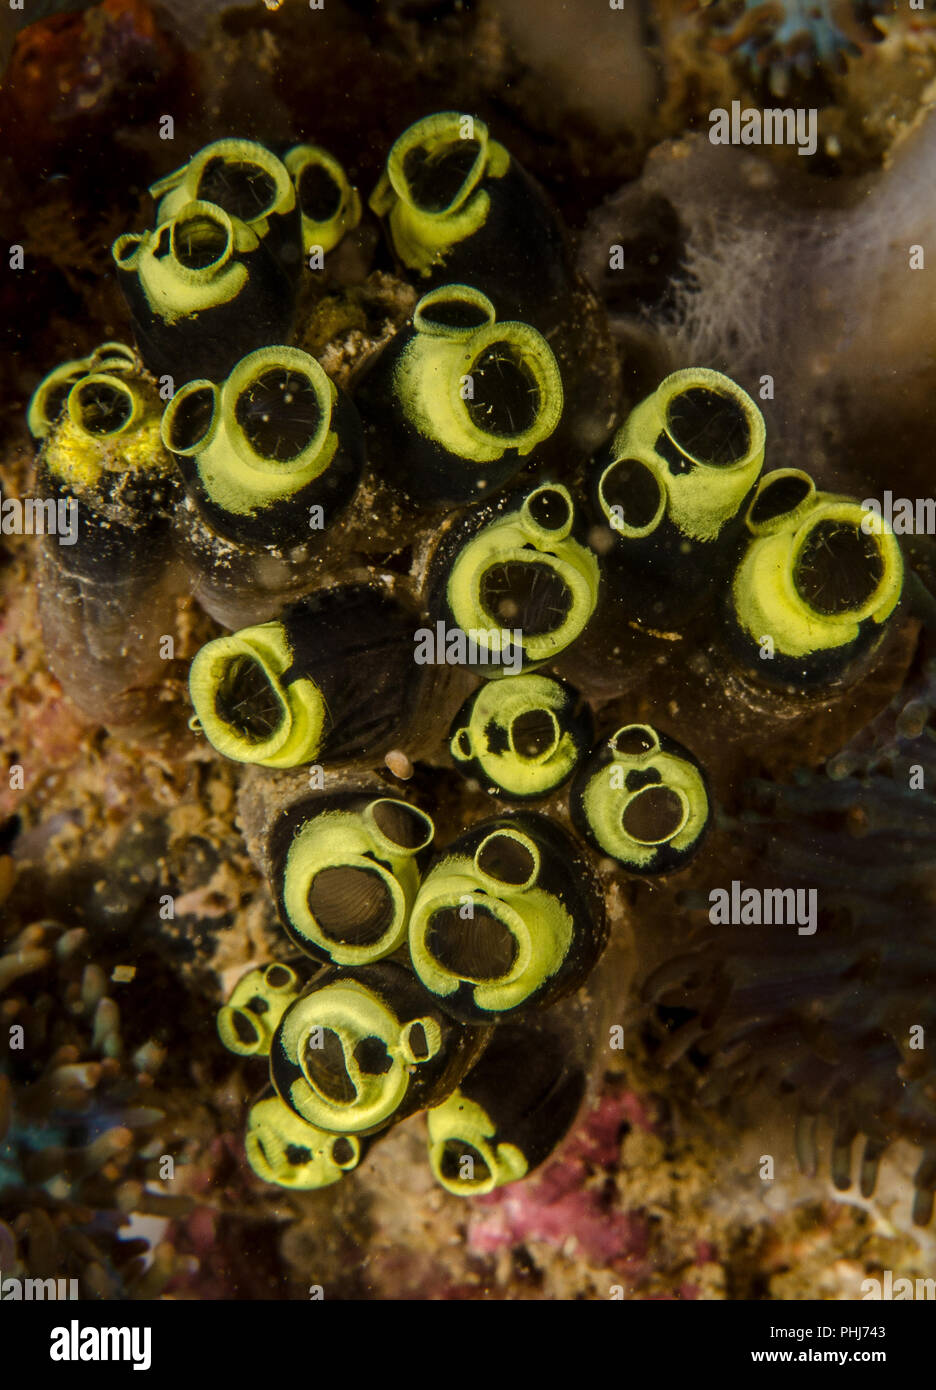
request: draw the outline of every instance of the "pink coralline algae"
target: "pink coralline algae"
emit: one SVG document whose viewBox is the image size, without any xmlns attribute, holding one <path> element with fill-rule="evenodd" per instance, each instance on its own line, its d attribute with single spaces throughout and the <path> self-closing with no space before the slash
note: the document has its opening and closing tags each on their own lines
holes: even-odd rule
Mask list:
<svg viewBox="0 0 936 1390">
<path fill-rule="evenodd" d="M 477 1214 L 469 1225 L 468 1247 L 486 1255 L 530 1241 L 540 1241 L 558 1247 L 574 1242 L 568 1249 L 593 1265 L 636 1272 L 648 1249 L 647 1219 L 639 1212 L 613 1210 L 613 1189 L 600 1172 L 617 1161 L 621 1132 L 632 1125 L 651 1129 L 646 1105 L 631 1092 L 602 1097 L 554 1160 L 532 1178 L 476 1199 L 474 1204 Z"/>
</svg>

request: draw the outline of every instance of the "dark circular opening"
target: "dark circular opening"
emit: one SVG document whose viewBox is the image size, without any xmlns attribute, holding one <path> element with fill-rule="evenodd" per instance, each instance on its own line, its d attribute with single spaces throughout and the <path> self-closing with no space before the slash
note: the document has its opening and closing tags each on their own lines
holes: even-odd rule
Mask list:
<svg viewBox="0 0 936 1390">
<path fill-rule="evenodd" d="M 570 522 L 573 510 L 567 497 L 556 489 L 542 488 L 531 496 L 528 502 L 528 508 L 530 515 L 537 525 L 547 530 L 559 530 Z"/>
<path fill-rule="evenodd" d="M 625 525 L 634 529 L 642 529 L 651 523 L 659 510 L 662 493 L 660 485 L 652 470 L 637 459 L 622 459 L 614 464 L 605 475 L 602 484 L 602 492 L 607 506 L 620 508 L 620 515 Z"/>
<path fill-rule="evenodd" d="M 381 1037 L 370 1035 L 359 1040 L 354 1049 L 354 1059 L 361 1072 L 370 1075 L 385 1075 L 391 1068 L 393 1064 L 385 1042 Z"/>
<path fill-rule="evenodd" d="M 420 308 L 420 316 L 423 322 L 456 329 L 469 329 L 482 326 L 489 322 L 489 314 L 482 305 L 455 297 L 448 299 L 439 298 Z"/>
<path fill-rule="evenodd" d="M 624 756 L 636 757 L 651 751 L 655 746 L 654 741 L 646 730 L 638 726 L 630 726 L 619 731 L 614 737 L 612 746 L 615 751 Z"/>
<path fill-rule="evenodd" d="M 480 1152 L 467 1142 L 459 1139 L 447 1139 L 444 1144 L 439 1161 L 439 1170 L 442 1177 L 449 1182 L 486 1181 L 490 1176 L 490 1169 Z M 464 1159 L 470 1159 L 470 1166 L 465 1164 Z"/>
<path fill-rule="evenodd" d="M 691 387 L 672 398 L 667 411 L 667 432 L 678 447 L 697 461 L 711 465 L 726 466 L 736 463 L 749 452 L 751 439 L 750 427 L 746 415 L 737 401 L 730 397 L 704 387 Z"/>
<path fill-rule="evenodd" d="M 82 372 L 77 372 L 59 383 L 49 388 L 46 392 L 42 403 L 45 420 L 51 425 L 57 420 L 65 405 L 68 396 L 72 388 L 81 378 Z"/>
<path fill-rule="evenodd" d="M 301 172 L 297 188 L 301 213 L 314 222 L 326 223 L 338 214 L 341 205 L 342 190 L 332 174 L 325 166 L 319 163 L 306 164 Z"/>
<path fill-rule="evenodd" d="M 488 876 L 508 885 L 519 885 L 528 882 L 535 870 L 535 861 L 530 849 L 508 834 L 492 835 L 483 845 L 478 855 L 478 868 Z"/>
<path fill-rule="evenodd" d="M 463 919 L 458 908 L 450 907 L 440 909 L 432 914 L 426 937 L 426 948 L 440 966 L 459 978 L 483 981 L 495 980 L 509 973 L 517 956 L 517 942 L 503 923 L 475 901 L 473 918 Z"/>
<path fill-rule="evenodd" d="M 339 865 L 322 869 L 314 877 L 308 891 L 308 906 L 323 935 L 331 940 L 344 945 L 368 946 L 378 943 L 393 925 L 394 917 L 393 900 L 385 882 L 377 872 L 350 865 Z"/>
<path fill-rule="evenodd" d="M 242 655 L 233 658 L 226 666 L 214 695 L 215 715 L 250 745 L 265 742 L 275 733 L 282 720 L 282 706 L 262 666 L 253 657 Z"/>
<path fill-rule="evenodd" d="M 293 1167 L 300 1167 L 308 1163 L 311 1158 L 311 1151 L 306 1147 L 298 1145 L 288 1144 L 285 1150 L 285 1156 L 289 1165 Z"/>
<path fill-rule="evenodd" d="M 445 210 L 455 201 L 475 164 L 481 149 L 480 143 L 476 140 L 460 139 L 456 136 L 446 145 L 430 153 L 421 145 L 409 150 L 403 159 L 403 170 L 413 203 L 426 212 L 437 213 Z"/>
<path fill-rule="evenodd" d="M 421 1023 L 416 1023 L 410 1028 L 408 1036 L 409 1046 L 412 1056 L 419 1060 L 426 1060 L 429 1055 L 429 1046 L 424 1027 Z"/>
<path fill-rule="evenodd" d="M 130 394 L 105 381 L 91 380 L 74 388 L 82 427 L 89 433 L 102 436 L 118 432 L 132 416 L 133 404 Z"/>
<path fill-rule="evenodd" d="M 464 402 L 469 415 L 477 428 L 487 433 L 501 437 L 511 437 L 523 434 L 533 426 L 539 413 L 541 396 L 539 385 L 532 371 L 516 348 L 508 341 L 499 341 L 484 348 L 472 364 L 470 371 L 473 395 Z"/>
<path fill-rule="evenodd" d="M 275 199 L 276 183 L 272 176 L 258 164 L 249 161 L 233 160 L 220 156 L 215 156 L 207 161 L 199 179 L 197 196 L 200 200 L 217 205 L 230 215 L 248 222 L 268 212 Z"/>
<path fill-rule="evenodd" d="M 314 1030 L 306 1044 L 302 1061 L 304 1073 L 321 1095 L 333 1103 L 350 1104 L 356 1099 L 357 1091 L 347 1069 L 342 1042 L 332 1030 L 324 1028 L 320 1031 Z M 321 1048 L 313 1045 L 320 1035 L 322 1044 Z"/>
<path fill-rule="evenodd" d="M 282 462 L 295 458 L 309 445 L 320 425 L 321 409 L 317 393 L 311 381 L 302 373 L 277 367 L 264 372 L 246 386 L 237 398 L 235 416 L 251 447 L 259 456 Z"/>
<path fill-rule="evenodd" d="M 787 476 L 768 483 L 762 487 L 751 509 L 750 519 L 753 524 L 761 524 L 794 510 L 810 492 L 810 486 L 807 480 L 793 476 Z"/>
<path fill-rule="evenodd" d="M 457 736 L 458 748 L 463 758 L 468 759 L 472 756 L 472 747 L 470 737 L 466 730 L 460 730 Z"/>
<path fill-rule="evenodd" d="M 481 577 L 480 598 L 484 610 L 503 627 L 520 628 L 528 638 L 556 631 L 567 618 L 573 603 L 572 592 L 559 573 L 548 564 L 532 560 L 492 565 Z"/>
<path fill-rule="evenodd" d="M 836 520 L 821 520 L 812 528 L 794 566 L 793 581 L 796 589 L 805 602 L 821 614 L 833 616 L 861 607 L 872 597 L 884 574 L 884 560 L 873 536 L 863 534 L 859 526 Z"/>
<path fill-rule="evenodd" d="M 628 835 L 641 843 L 656 843 L 667 840 L 677 833 L 684 816 L 683 804 L 678 796 L 668 788 L 660 786 L 652 786 L 641 792 L 630 801 L 622 815 L 622 825 Z"/>
<path fill-rule="evenodd" d="M 536 709 L 523 712 L 512 721 L 511 733 L 514 750 L 520 758 L 533 759 L 543 755 L 552 749 L 555 742 L 556 728 L 553 717 L 548 710 Z"/>
<path fill-rule="evenodd" d="M 186 268 L 197 270 L 208 268 L 224 255 L 228 247 L 228 233 L 226 228 L 216 220 L 201 213 L 175 222 L 172 231 L 172 247 L 176 260 Z"/>
<path fill-rule="evenodd" d="M 429 828 L 421 812 L 402 802 L 387 800 L 374 802 L 372 812 L 374 820 L 383 835 L 393 843 L 405 849 L 414 849 L 425 843 Z"/>
<path fill-rule="evenodd" d="M 345 1166 L 354 1160 L 355 1151 L 353 1146 L 347 1138 L 342 1136 L 335 1140 L 332 1146 L 332 1160 L 338 1166 Z"/>
<path fill-rule="evenodd" d="M 193 448 L 206 436 L 214 411 L 215 399 L 213 390 L 207 386 L 193 389 L 183 397 L 171 414 L 168 435 L 169 449 L 179 452 Z"/>
<path fill-rule="evenodd" d="M 235 1009 L 232 1013 L 233 1030 L 239 1042 L 245 1046 L 255 1046 L 259 1041 L 259 1033 L 254 1023 L 244 1011 Z"/>
<path fill-rule="evenodd" d="M 139 237 L 134 236 L 122 242 L 117 251 L 117 258 L 119 262 L 127 261 L 133 258 L 139 248 L 140 241 Z"/>
<path fill-rule="evenodd" d="M 291 984 L 293 976 L 291 971 L 282 966 L 273 965 L 267 968 L 265 977 L 267 985 L 271 988 L 278 990 L 286 988 Z"/>
<path fill-rule="evenodd" d="M 660 785 L 663 781 L 661 774 L 656 768 L 647 767 L 642 769 L 633 768 L 627 772 L 624 781 L 625 788 L 633 793 L 651 785 Z"/>
</svg>

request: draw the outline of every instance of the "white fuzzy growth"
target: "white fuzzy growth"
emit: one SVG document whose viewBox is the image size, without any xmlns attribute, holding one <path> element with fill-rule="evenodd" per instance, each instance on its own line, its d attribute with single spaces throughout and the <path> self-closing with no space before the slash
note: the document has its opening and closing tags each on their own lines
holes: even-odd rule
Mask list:
<svg viewBox="0 0 936 1390">
<path fill-rule="evenodd" d="M 628 186 L 593 217 L 583 243 L 582 267 L 591 278 L 613 293 L 607 246 L 634 235 L 650 199 L 663 197 L 677 213 L 681 225 L 683 269 L 670 280 L 668 297 L 642 318 L 664 341 L 673 366 L 705 365 L 724 370 L 756 397 L 762 373 L 775 377 L 776 401 L 762 405 L 768 420 L 769 464 L 811 467 L 830 481 L 842 471 L 842 442 L 861 439 L 865 422 L 885 419 L 887 412 L 921 418 L 936 387 L 936 326 L 927 276 L 936 272 L 936 116 L 929 116 L 902 143 L 881 173 L 859 181 L 834 181 L 780 168 L 742 148 L 711 145 L 704 136 L 668 143 L 654 150 L 638 183 Z M 911 269 L 912 246 L 921 246 L 932 269 Z M 634 322 L 621 317 L 615 326 L 625 335 Z"/>
</svg>

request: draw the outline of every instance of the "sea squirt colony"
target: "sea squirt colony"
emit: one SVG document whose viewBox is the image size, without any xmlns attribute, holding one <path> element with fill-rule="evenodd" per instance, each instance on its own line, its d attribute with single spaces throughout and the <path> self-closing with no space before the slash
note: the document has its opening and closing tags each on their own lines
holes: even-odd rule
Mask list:
<svg viewBox="0 0 936 1390">
<path fill-rule="evenodd" d="M 411 316 L 362 367 L 351 395 L 291 340 L 301 277 L 327 273 L 330 256 L 363 215 L 357 191 L 328 152 L 306 144 L 279 155 L 249 140 L 219 140 L 153 186 L 153 228 L 115 241 L 113 257 L 132 320 L 137 347 L 111 343 L 50 373 L 29 404 L 43 495 L 78 502 L 76 545 L 43 548 L 40 608 L 49 663 L 76 703 L 112 728 L 145 731 L 159 670 L 159 641 L 176 595 L 189 590 L 225 632 L 204 645 L 191 663 L 192 727 L 226 757 L 246 765 L 241 815 L 252 851 L 266 875 L 292 953 L 244 976 L 217 1017 L 221 1040 L 235 1054 L 267 1059 L 268 1087 L 250 1110 L 245 1149 L 256 1174 L 280 1185 L 315 1189 L 342 1179 L 395 1122 L 425 1109 L 433 1173 L 450 1192 L 476 1194 L 523 1176 L 549 1155 L 573 1121 L 585 1091 L 586 1065 L 568 1000 L 594 969 L 609 935 L 599 864 L 639 876 L 668 874 L 690 863 L 714 814 L 710 780 L 688 746 L 618 707 L 654 645 L 699 621 L 720 661 L 772 701 L 808 704 L 861 678 L 881 648 L 902 596 L 902 555 L 886 523 L 869 532 L 857 500 L 825 493 L 799 468 L 764 473 L 766 431 L 758 405 L 734 381 L 705 367 L 674 372 L 619 419 L 619 373 L 600 303 L 572 268 L 567 234 L 542 191 L 478 119 L 441 112 L 412 125 L 394 144 L 369 207 L 381 219 L 398 272 L 420 295 Z M 395 751 L 450 763 L 497 800 L 518 805 L 472 824 L 438 852 L 430 812 L 388 789 L 377 768 Z M 412 548 L 408 575 L 342 546 L 344 521 L 375 478 L 398 509 L 394 549 Z M 419 637 L 438 635 L 435 660 L 414 660 Z"/>
</svg>

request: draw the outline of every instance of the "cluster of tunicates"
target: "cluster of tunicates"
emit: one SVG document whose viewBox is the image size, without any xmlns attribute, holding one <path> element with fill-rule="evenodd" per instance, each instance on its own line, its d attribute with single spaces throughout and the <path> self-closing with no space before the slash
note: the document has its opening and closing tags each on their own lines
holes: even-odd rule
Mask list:
<svg viewBox="0 0 936 1390">
<path fill-rule="evenodd" d="M 40 605 L 49 663 L 74 700 L 103 723 L 132 731 L 146 724 L 174 599 L 189 592 L 224 631 L 203 645 L 190 664 L 191 735 L 245 766 L 245 822 L 291 947 L 286 958 L 250 970 L 219 1014 L 220 1038 L 236 1054 L 267 1059 L 266 1089 L 249 1111 L 247 1156 L 265 1180 L 306 1189 L 336 1182 L 399 1120 L 425 1109 L 434 1175 L 452 1192 L 475 1194 L 523 1176 L 547 1157 L 572 1123 L 585 1091 L 585 1051 L 569 1000 L 593 971 L 609 935 L 599 870 L 647 877 L 682 870 L 701 846 L 713 811 L 710 783 L 694 752 L 635 706 L 648 654 L 691 629 L 740 678 L 795 704 L 845 688 L 873 662 L 901 597 L 903 568 L 893 533 L 850 498 L 824 493 L 798 468 L 763 473 L 767 432 L 755 400 L 731 379 L 703 366 L 668 375 L 645 400 L 625 403 L 601 305 L 572 268 L 568 234 L 542 190 L 476 118 L 445 112 L 421 120 L 396 140 L 368 207 L 381 222 L 395 273 L 418 296 L 412 314 L 341 388 L 295 340 L 302 278 L 322 274 L 363 207 L 346 173 L 324 149 L 300 145 L 279 155 L 249 140 L 219 140 L 155 185 L 152 229 L 119 237 L 112 252 L 133 325 L 135 347 L 112 342 L 47 376 L 29 406 L 43 494 L 78 504 L 75 545 L 45 544 Z M 387 771 L 421 761 L 455 770 L 504 807 L 435 848 L 434 808 L 387 784 Z M 346 544 L 346 521 L 377 486 L 396 501 L 397 534 L 374 556 Z"/>
</svg>

